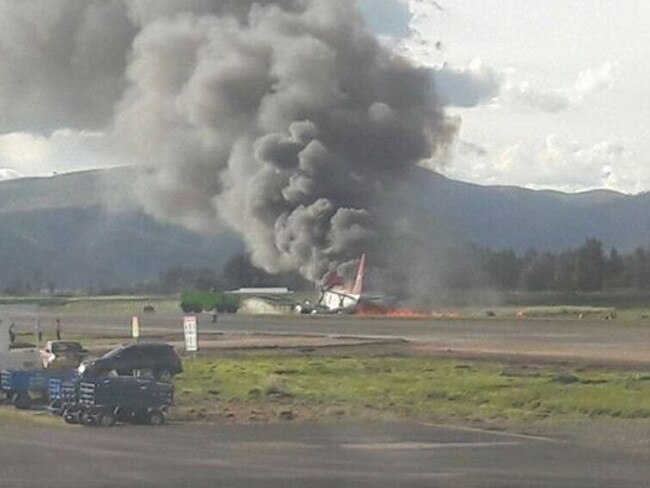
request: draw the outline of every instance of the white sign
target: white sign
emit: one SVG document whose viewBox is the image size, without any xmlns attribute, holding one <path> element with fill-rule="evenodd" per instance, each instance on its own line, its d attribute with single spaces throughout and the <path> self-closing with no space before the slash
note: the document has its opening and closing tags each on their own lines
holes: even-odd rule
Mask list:
<svg viewBox="0 0 650 488">
<path fill-rule="evenodd" d="M 197 320 L 196 316 L 185 316 L 183 321 L 184 333 L 185 339 L 186 351 L 190 352 L 194 352 L 198 351 L 198 339 Z"/>
<path fill-rule="evenodd" d="M 132 333 L 132 337 L 137 340 L 140 336 L 140 332 L 139 317 L 137 316 L 133 316 L 132 319 L 131 327 Z"/>
</svg>

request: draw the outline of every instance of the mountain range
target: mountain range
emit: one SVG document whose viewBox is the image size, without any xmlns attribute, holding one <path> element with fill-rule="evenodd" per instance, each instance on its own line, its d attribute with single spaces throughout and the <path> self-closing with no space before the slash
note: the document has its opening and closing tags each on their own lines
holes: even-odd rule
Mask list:
<svg viewBox="0 0 650 488">
<path fill-rule="evenodd" d="M 66 174 L 43 178 L 23 178 L 0 182 L 0 285 L 5 286 L 19 280 L 53 281 L 57 288 L 108 287 L 157 278 L 159 274 L 175 266 L 220 268 L 232 256 L 243 249 L 240 238 L 225 229 L 215 234 L 202 235 L 172 224 L 157 221 L 143 212 L 124 183 L 128 168 Z M 427 170 L 419 169 L 410 175 L 407 182 L 409 200 L 427 214 L 444 219 L 445 232 L 452 228 L 457 241 L 470 241 L 496 249 L 509 248 L 522 251 L 530 247 L 548 250 L 558 250 L 581 245 L 586 237 L 600 238 L 607 247 L 614 246 L 623 252 L 650 244 L 650 194 L 629 195 L 603 190 L 572 194 L 550 191 L 537 191 L 514 187 L 476 185 L 452 180 Z"/>
</svg>

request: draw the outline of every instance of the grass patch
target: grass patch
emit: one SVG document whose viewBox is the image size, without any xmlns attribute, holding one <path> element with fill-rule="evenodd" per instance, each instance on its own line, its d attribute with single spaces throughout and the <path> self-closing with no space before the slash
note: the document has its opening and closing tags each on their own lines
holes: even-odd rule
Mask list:
<svg viewBox="0 0 650 488">
<path fill-rule="evenodd" d="M 453 420 L 486 422 L 504 420 L 522 422 L 545 419 L 606 417 L 613 418 L 650 418 L 650 383 L 646 376 L 636 373 L 560 370 L 556 367 L 537 366 L 532 374 L 524 369 L 520 375 L 497 363 L 471 363 L 446 360 L 413 358 L 247 357 L 218 359 L 202 358 L 187 364 L 187 369 L 177 380 L 177 405 L 183 409 L 195 409 L 203 412 L 218 411 L 229 404 L 246 405 L 257 408 L 273 402 L 319 410 L 337 408 L 352 412 L 367 409 L 399 417 L 429 421 Z M 217 397 L 209 392 L 219 392 Z"/>
<path fill-rule="evenodd" d="M 180 307 L 178 298 L 158 297 L 135 297 L 88 297 L 71 299 L 60 307 L 61 312 L 68 313 L 89 313 L 101 315 L 108 314 L 142 315 L 144 305 L 152 305 L 157 313 L 163 313 L 180 312 Z"/>
<path fill-rule="evenodd" d="M 612 307 L 573 306 L 537 306 L 522 309 L 518 312 L 518 316 L 528 318 L 614 318 L 618 315 L 616 309 Z"/>
<path fill-rule="evenodd" d="M 27 427 L 43 426 L 48 427 L 67 427 L 68 425 L 64 423 L 62 419 L 53 415 L 46 411 L 30 410 L 19 410 L 10 405 L 2 405 L 0 408 L 0 422 L 11 424 L 12 426 Z"/>
</svg>

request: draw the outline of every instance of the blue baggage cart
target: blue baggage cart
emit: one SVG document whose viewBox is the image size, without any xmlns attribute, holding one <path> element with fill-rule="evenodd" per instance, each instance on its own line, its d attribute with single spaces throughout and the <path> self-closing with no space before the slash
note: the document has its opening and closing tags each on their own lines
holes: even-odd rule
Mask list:
<svg viewBox="0 0 650 488">
<path fill-rule="evenodd" d="M 167 412 L 173 403 L 174 389 L 171 384 L 158 382 L 154 379 L 148 379 L 133 377 L 118 377 L 100 378 L 79 383 L 77 403 L 64 411 L 64 420 L 68 423 L 109 427 L 118 422 L 126 422 L 140 424 L 160 425 L 165 422 Z"/>
<path fill-rule="evenodd" d="M 27 409 L 36 403 L 48 401 L 49 385 L 50 378 L 66 378 L 71 374 L 54 371 L 40 370 L 5 370 L 0 373 L 0 389 L 6 394 L 8 399 L 13 403 L 16 408 L 23 409 Z"/>
<path fill-rule="evenodd" d="M 50 377 L 48 383 L 48 410 L 57 415 L 62 415 L 67 408 L 76 404 L 80 380 L 79 376 L 75 373 L 71 373 L 67 375 L 59 377 Z"/>
</svg>

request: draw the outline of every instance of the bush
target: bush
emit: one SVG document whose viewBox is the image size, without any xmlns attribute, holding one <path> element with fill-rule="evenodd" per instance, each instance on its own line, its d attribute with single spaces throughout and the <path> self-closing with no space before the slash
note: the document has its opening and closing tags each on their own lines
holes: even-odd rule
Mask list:
<svg viewBox="0 0 650 488">
<path fill-rule="evenodd" d="M 240 303 L 238 296 L 227 295 L 222 293 L 202 292 L 195 291 L 183 293 L 181 297 L 181 307 L 184 312 L 188 313 L 192 312 L 197 313 L 204 311 L 210 311 L 215 310 L 220 313 L 234 313 L 238 310 Z"/>
<path fill-rule="evenodd" d="M 204 311 L 202 304 L 197 302 L 181 302 L 181 308 L 184 313 L 200 313 Z"/>
</svg>

